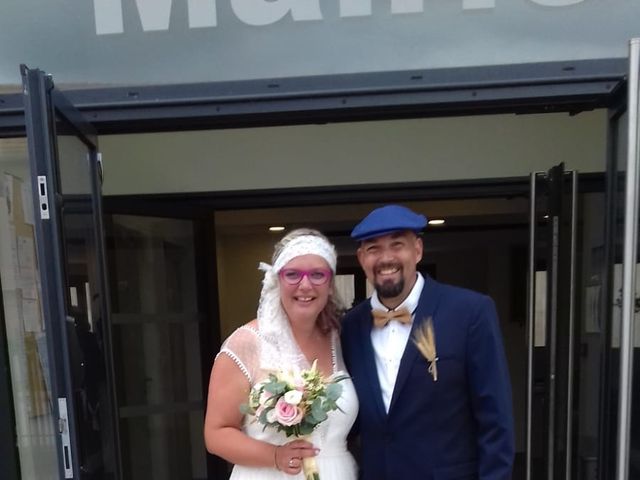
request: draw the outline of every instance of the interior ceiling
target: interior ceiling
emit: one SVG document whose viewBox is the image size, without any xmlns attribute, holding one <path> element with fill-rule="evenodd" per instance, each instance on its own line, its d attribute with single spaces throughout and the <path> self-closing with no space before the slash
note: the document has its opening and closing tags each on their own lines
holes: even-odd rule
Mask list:
<svg viewBox="0 0 640 480">
<path fill-rule="evenodd" d="M 343 205 L 232 210 L 216 212 L 216 230 L 219 235 L 265 234 L 270 226 L 283 226 L 288 230 L 300 227 L 315 227 L 330 236 L 347 236 L 353 226 L 379 204 L 348 204 Z M 443 218 L 446 222 L 444 227 L 429 227 L 432 229 L 473 228 L 520 225 L 525 222 L 528 209 L 528 199 L 520 196 L 515 198 L 499 198 L 442 200 L 411 202 L 401 202 L 430 219 Z"/>
</svg>

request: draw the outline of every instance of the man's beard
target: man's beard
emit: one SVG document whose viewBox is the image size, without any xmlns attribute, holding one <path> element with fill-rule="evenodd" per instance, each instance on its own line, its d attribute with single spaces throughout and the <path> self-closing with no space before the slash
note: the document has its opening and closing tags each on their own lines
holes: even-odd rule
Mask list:
<svg viewBox="0 0 640 480">
<path fill-rule="evenodd" d="M 402 277 L 396 284 L 391 281 L 386 281 L 381 284 L 376 284 L 374 285 L 379 298 L 381 299 L 398 297 L 402 292 L 404 288 L 405 283 Z"/>
</svg>

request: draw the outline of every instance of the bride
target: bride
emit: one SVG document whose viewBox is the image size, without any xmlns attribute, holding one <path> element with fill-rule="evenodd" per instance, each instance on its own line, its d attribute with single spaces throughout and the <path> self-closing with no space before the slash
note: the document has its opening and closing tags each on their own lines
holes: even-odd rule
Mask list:
<svg viewBox="0 0 640 480">
<path fill-rule="evenodd" d="M 287 438 L 283 433 L 271 428 L 264 429 L 253 417 L 241 415 L 240 405 L 247 402 L 250 389 L 257 383 L 267 378 L 269 373 L 282 369 L 309 369 L 313 361 L 317 359 L 317 367 L 326 378 L 345 373 L 338 332 L 340 304 L 335 287 L 336 253 L 332 244 L 319 232 L 309 229 L 299 229 L 291 232 L 276 244 L 271 266 L 260 264 L 265 272 L 257 318 L 234 331 L 224 343 L 214 363 L 210 379 L 204 433 L 207 450 L 235 464 L 231 479 L 240 480 L 302 479 L 302 458 L 314 456 L 321 480 L 356 480 L 356 463 L 346 447 L 346 437 L 357 415 L 358 403 L 351 379 L 341 380 L 342 394 L 338 402 L 339 409 L 328 413 L 328 419 L 320 424 L 307 440 Z"/>
</svg>

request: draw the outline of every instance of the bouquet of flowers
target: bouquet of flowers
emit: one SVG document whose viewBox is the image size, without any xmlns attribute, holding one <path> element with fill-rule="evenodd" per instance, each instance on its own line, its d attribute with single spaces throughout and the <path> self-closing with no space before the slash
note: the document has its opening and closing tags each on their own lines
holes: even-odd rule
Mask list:
<svg viewBox="0 0 640 480">
<path fill-rule="evenodd" d="M 241 405 L 242 414 L 254 416 L 256 421 L 263 425 L 265 429 L 269 427 L 284 432 L 287 437 L 304 437 L 310 435 L 318 425 L 327 419 L 328 412 L 340 409 L 337 402 L 342 393 L 342 386 L 338 383 L 347 378 L 346 374 L 329 380 L 325 379 L 317 368 L 317 363 L 315 360 L 309 370 L 287 371 L 280 371 L 276 373 L 271 373 L 267 379 L 253 386 L 249 394 L 248 403 Z M 319 480 L 319 473 L 314 458 L 303 458 L 303 469 L 306 480 Z"/>
</svg>

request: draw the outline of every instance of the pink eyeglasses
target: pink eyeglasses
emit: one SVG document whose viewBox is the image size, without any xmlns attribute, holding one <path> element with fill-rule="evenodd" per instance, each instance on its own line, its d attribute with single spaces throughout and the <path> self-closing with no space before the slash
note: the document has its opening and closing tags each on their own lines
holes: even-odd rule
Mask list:
<svg viewBox="0 0 640 480">
<path fill-rule="evenodd" d="M 331 279 L 333 274 L 330 269 L 323 269 L 323 268 L 307 270 L 303 270 L 292 268 L 287 268 L 280 270 L 279 275 L 282 280 L 289 285 L 298 285 L 306 275 L 311 284 L 317 286 L 325 284 Z"/>
</svg>

